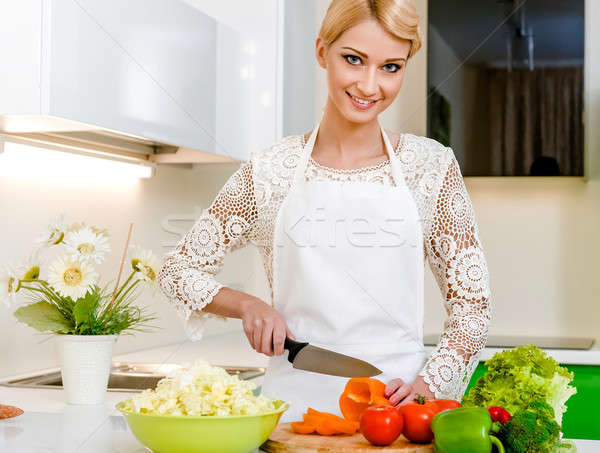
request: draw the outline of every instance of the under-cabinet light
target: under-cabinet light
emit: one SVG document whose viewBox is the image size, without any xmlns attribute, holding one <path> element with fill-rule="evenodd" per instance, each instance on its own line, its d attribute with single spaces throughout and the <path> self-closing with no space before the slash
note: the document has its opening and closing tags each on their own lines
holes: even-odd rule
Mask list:
<svg viewBox="0 0 600 453">
<path fill-rule="evenodd" d="M 149 178 L 153 175 L 155 164 L 131 162 L 115 157 L 114 159 L 109 156 L 94 157 L 72 149 L 62 151 L 54 147 L 44 148 L 11 141 L 5 141 L 1 144 L 0 153 L 0 173 L 14 174 L 23 173 L 43 179 L 79 180 L 100 181 L 104 183 L 119 182 L 141 178 Z"/>
</svg>

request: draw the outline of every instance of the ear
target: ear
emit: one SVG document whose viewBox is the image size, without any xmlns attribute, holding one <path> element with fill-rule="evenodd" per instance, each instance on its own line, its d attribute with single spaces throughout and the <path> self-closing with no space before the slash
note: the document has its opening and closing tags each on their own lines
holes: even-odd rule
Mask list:
<svg viewBox="0 0 600 453">
<path fill-rule="evenodd" d="M 318 63 L 322 68 L 326 69 L 327 65 L 326 59 L 328 50 L 325 45 L 324 40 L 320 36 L 316 38 L 315 49 L 315 55 Z"/>
</svg>

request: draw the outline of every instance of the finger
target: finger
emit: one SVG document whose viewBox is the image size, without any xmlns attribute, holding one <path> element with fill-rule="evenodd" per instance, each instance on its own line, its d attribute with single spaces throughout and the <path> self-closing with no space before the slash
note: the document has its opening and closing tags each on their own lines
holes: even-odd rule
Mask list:
<svg viewBox="0 0 600 453">
<path fill-rule="evenodd" d="M 413 401 L 417 396 L 418 395 L 414 392 L 410 392 L 404 399 L 397 404 L 396 403 L 396 407 L 399 407 L 409 403 Z"/>
<path fill-rule="evenodd" d="M 295 336 L 292 333 L 287 326 L 286 324 L 286 336 L 291 339 L 294 340 L 296 340 Z"/>
<path fill-rule="evenodd" d="M 384 396 L 388 398 L 400 387 L 405 384 L 403 380 L 398 378 L 392 380 L 386 385 L 385 390 Z"/>
<path fill-rule="evenodd" d="M 246 327 L 244 327 L 244 332 L 247 338 L 249 344 L 254 350 L 253 337 L 253 333 Z"/>
<path fill-rule="evenodd" d="M 261 339 L 261 347 L 263 353 L 269 356 L 273 356 L 273 324 L 270 322 L 268 320 L 262 330 Z"/>
<path fill-rule="evenodd" d="M 273 351 L 275 355 L 282 355 L 284 352 L 284 343 L 286 335 L 286 331 L 283 326 L 279 325 L 273 332 L 273 343 L 274 349 Z"/>
<path fill-rule="evenodd" d="M 261 341 L 262 329 L 260 326 L 254 325 L 253 328 L 253 347 L 258 353 L 262 352 L 261 349 Z"/>
<path fill-rule="evenodd" d="M 389 398 L 389 400 L 395 405 L 404 400 L 408 396 L 411 394 L 411 390 L 412 390 L 411 386 L 407 384 L 402 384 Z"/>
</svg>

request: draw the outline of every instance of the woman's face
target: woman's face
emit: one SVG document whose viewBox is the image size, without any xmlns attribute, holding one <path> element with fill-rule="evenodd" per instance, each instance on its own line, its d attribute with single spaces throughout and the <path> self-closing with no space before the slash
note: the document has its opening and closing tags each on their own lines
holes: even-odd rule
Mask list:
<svg viewBox="0 0 600 453">
<path fill-rule="evenodd" d="M 330 47 L 326 48 L 321 37 L 317 38 L 316 47 L 316 54 L 319 64 L 327 70 L 327 78 L 330 100 L 348 121 L 359 123 L 372 121 L 393 102 L 401 87 L 405 68 L 411 45 L 411 41 L 397 38 L 385 31 L 377 21 L 371 19 L 360 23 L 345 31 Z"/>
</svg>

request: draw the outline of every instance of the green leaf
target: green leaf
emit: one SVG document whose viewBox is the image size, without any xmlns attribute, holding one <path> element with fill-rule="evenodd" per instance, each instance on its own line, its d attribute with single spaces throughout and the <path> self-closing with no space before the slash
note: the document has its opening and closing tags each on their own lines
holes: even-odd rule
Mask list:
<svg viewBox="0 0 600 453">
<path fill-rule="evenodd" d="M 73 330 L 71 326 L 61 313 L 56 306 L 45 301 L 39 301 L 39 302 L 20 307 L 14 312 L 14 316 L 20 321 L 41 332 L 50 331 L 57 333 L 69 333 Z"/>
<path fill-rule="evenodd" d="M 75 319 L 77 330 L 82 333 L 90 329 L 93 323 L 94 314 L 99 301 L 97 292 L 88 292 L 84 297 L 77 299 L 73 309 L 73 315 Z"/>
</svg>

